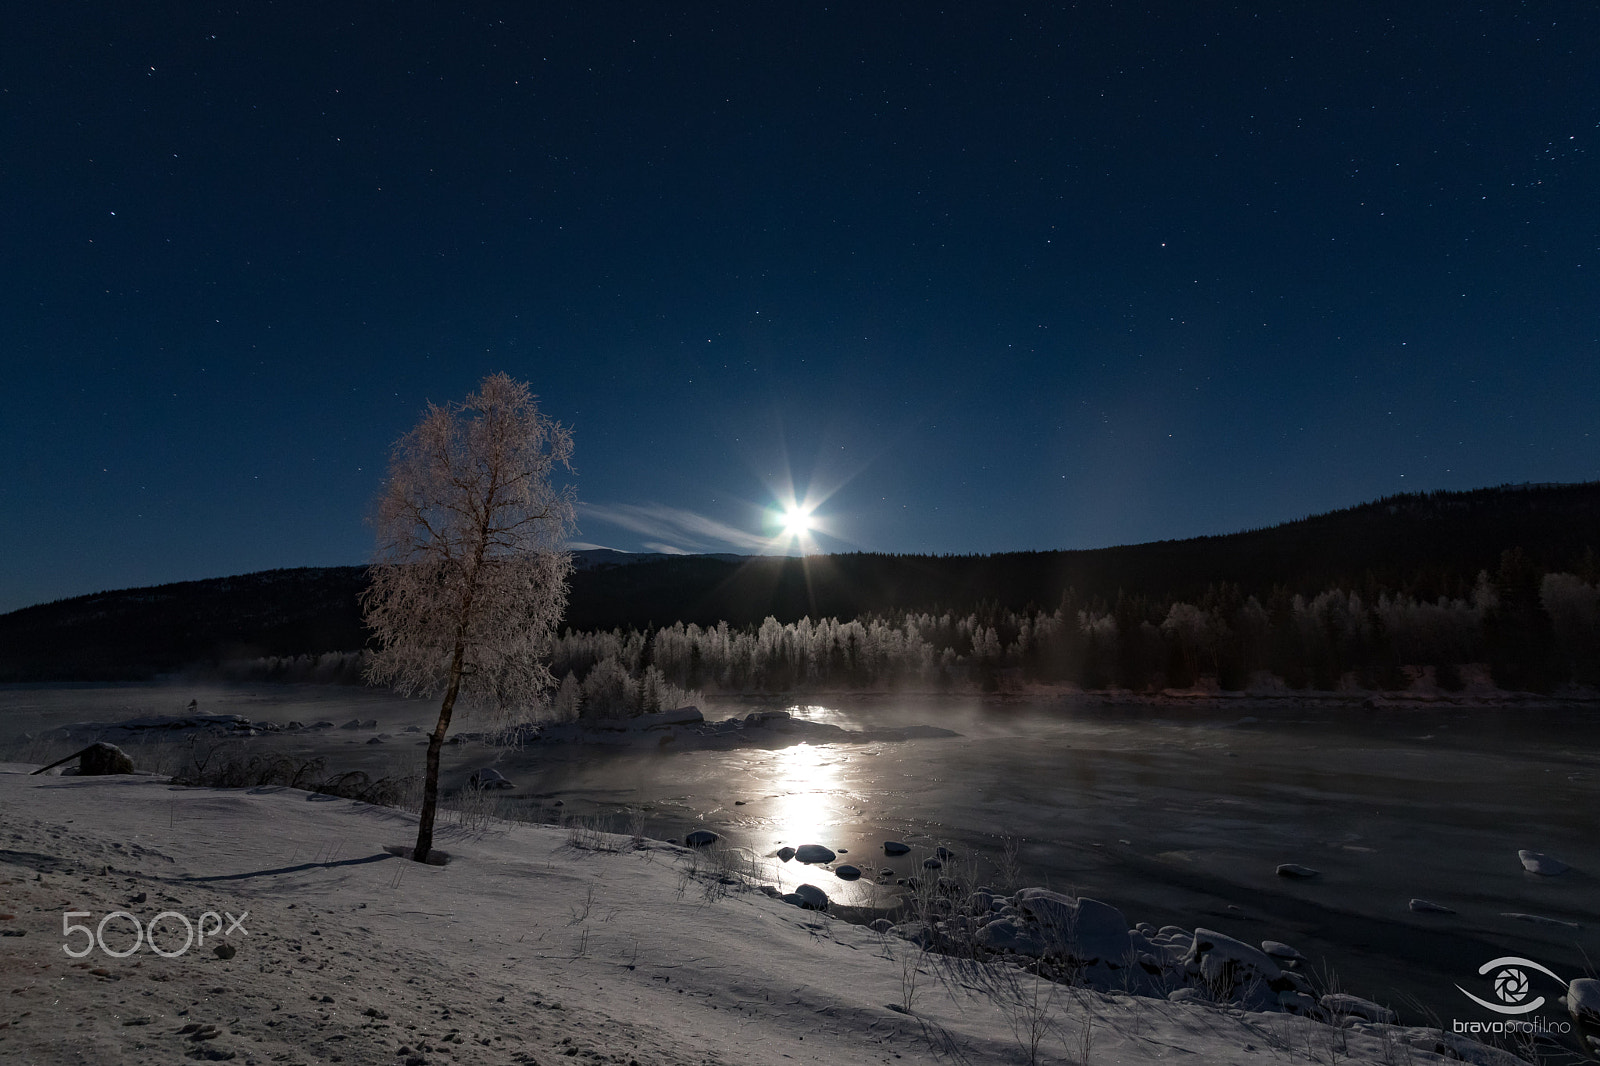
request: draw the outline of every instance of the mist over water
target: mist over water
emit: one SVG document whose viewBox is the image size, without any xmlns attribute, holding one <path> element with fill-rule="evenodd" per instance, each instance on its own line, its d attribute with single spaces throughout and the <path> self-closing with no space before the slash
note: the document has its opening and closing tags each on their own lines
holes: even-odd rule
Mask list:
<svg viewBox="0 0 1600 1066">
<path fill-rule="evenodd" d="M 649 805 L 651 834 L 671 836 L 705 826 L 764 856 L 783 845 L 825 844 L 868 873 L 921 874 L 920 860 L 940 844 L 975 862 L 979 881 L 997 882 L 1004 835 L 1021 838 L 1022 881 L 1099 898 L 1122 909 L 1130 921 L 1214 928 L 1249 942 L 1282 939 L 1337 976 L 1344 988 L 1389 1003 L 1415 1019 L 1475 1015 L 1455 985 L 1475 986 L 1477 966 L 1500 955 L 1524 955 L 1570 978 L 1600 960 L 1600 822 L 1600 718 L 1591 706 L 1368 710 L 1285 701 L 1269 708 L 1220 700 L 1172 708 L 1097 702 L 983 704 L 973 700 L 849 699 L 795 708 L 795 714 L 849 728 L 934 724 L 957 730 L 959 738 L 724 751 L 523 753 L 504 772 L 538 778 L 540 793 L 582 806 Z M 847 903 L 883 899 L 885 890 L 842 881 L 825 868 L 775 863 L 786 888 L 807 880 Z M 1565 876 L 1541 879 L 1523 871 L 1516 852 L 1524 848 L 1555 854 L 1575 868 Z M 1276 875 L 1281 862 L 1312 866 L 1321 876 L 1303 883 Z M 1451 906 L 1457 915 L 1417 914 L 1407 905 L 1414 896 Z M 1502 916 L 1508 911 L 1580 923 L 1577 931 Z M 887 859 L 881 845 L 890 838 L 913 845 L 911 857 Z"/>
</svg>

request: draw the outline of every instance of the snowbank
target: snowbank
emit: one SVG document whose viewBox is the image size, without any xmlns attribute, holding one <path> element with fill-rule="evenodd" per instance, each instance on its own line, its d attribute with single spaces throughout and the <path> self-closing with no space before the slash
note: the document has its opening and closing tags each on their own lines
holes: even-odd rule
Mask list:
<svg viewBox="0 0 1600 1066">
<path fill-rule="evenodd" d="M 1045 1060 L 1139 1062 L 1173 1058 L 1210 1063 L 1252 1063 L 1332 1049 L 1355 1062 L 1391 1061 L 1401 1041 L 1415 1063 L 1447 1061 L 1431 1053 L 1444 1034 L 1356 1022 L 1338 1028 L 1282 1012 L 1261 1013 L 1050 985 L 1041 993 L 1012 967 L 962 968 L 894 938 L 771 898 L 734 875 L 726 857 L 660 843 L 535 825 L 445 826 L 436 843 L 452 855 L 447 867 L 424 867 L 393 857 L 384 848 L 410 842 L 415 820 L 401 812 L 284 788 L 184 789 L 151 777 L 36 778 L 0 768 L 4 848 L 0 853 L 0 965 L 10 992 L 0 1010 L 0 1058 L 33 1063 L 168 1063 L 190 1058 L 251 1062 L 468 1063 L 745 1063 L 1024 1062 L 1027 1036 L 1042 1022 Z M 147 926 L 163 911 L 159 944 L 170 953 L 182 943 L 182 922 L 212 912 L 243 924 L 169 958 L 142 948 L 118 959 L 95 947 L 80 960 L 67 957 L 89 934 L 62 934 L 66 911 L 120 953 L 133 942 L 132 918 Z"/>
</svg>

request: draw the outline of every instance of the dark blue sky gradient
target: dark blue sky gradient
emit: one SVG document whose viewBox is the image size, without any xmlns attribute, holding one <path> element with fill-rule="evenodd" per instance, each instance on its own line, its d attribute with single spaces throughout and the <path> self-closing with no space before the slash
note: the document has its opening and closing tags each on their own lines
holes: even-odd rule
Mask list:
<svg viewBox="0 0 1600 1066">
<path fill-rule="evenodd" d="M 1600 478 L 1600 9 L 1587 2 L 1541 4 L 1118 5 L 690 5 L 379 4 L 33 4 L 9 16 L 0 43 L 0 449 L 0 610 L 87 591 L 274 567 L 361 562 L 371 546 L 363 518 L 393 442 L 431 401 L 458 399 L 496 369 L 531 380 L 546 412 L 575 428 L 583 542 L 631 550 L 749 551 L 772 531 L 762 517 L 788 482 L 819 497 L 820 550 L 975 552 L 1093 546 L 1239 530 L 1402 491 Z"/>
</svg>

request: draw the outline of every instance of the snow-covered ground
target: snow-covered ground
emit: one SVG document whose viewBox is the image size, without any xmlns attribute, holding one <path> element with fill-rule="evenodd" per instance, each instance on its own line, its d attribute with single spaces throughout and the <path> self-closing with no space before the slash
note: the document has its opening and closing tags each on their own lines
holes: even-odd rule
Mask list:
<svg viewBox="0 0 1600 1066">
<path fill-rule="evenodd" d="M 908 942 L 771 898 L 753 882 L 722 883 L 700 853 L 663 843 L 529 824 L 446 825 L 437 843 L 453 857 L 446 867 L 425 867 L 394 857 L 385 848 L 410 843 L 415 820 L 403 812 L 282 788 L 180 788 L 152 775 L 85 778 L 24 775 L 29 768 L 10 763 L 0 767 L 0 1059 L 32 1064 L 167 1063 L 190 1059 L 260 1063 L 638 1063 L 1025 1063 L 1038 1032 L 1037 1062 L 1443 1063 L 1431 1050 L 1445 1041 L 1480 1062 L 1498 1061 L 1494 1053 L 1431 1031 L 1358 1023 L 1335 1028 L 1304 1017 L 1004 980 L 922 955 Z M 142 948 L 118 959 L 96 947 L 76 960 L 89 934 L 64 931 L 63 922 L 95 928 L 117 910 L 147 925 L 165 911 L 157 943 L 170 954 L 184 942 L 183 919 L 213 930 L 209 941 L 169 958 Z M 117 915 L 103 925 L 104 946 L 120 953 L 134 942 L 130 918 Z"/>
</svg>

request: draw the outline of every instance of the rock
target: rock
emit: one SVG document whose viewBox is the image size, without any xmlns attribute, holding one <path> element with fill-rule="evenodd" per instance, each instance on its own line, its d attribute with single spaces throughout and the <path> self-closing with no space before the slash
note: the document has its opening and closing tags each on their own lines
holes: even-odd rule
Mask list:
<svg viewBox="0 0 1600 1066">
<path fill-rule="evenodd" d="M 923 861 L 922 866 L 926 869 L 934 870 L 941 869 L 943 865 L 942 860 L 934 857 L 929 857 Z"/>
<path fill-rule="evenodd" d="M 837 857 L 833 851 L 824 846 L 816 844 L 807 844 L 799 847 L 795 852 L 794 858 L 800 862 L 810 864 L 831 862 Z"/>
<path fill-rule="evenodd" d="M 987 890 L 978 890 L 968 896 L 965 907 L 966 911 L 971 914 L 984 914 L 993 910 L 996 899 L 993 893 Z"/>
<path fill-rule="evenodd" d="M 287 730 L 302 730 L 306 728 L 303 723 L 292 719 L 284 728 Z"/>
<path fill-rule="evenodd" d="M 1579 978 L 1570 982 L 1565 998 L 1580 1044 L 1596 1057 L 1600 1057 L 1600 981 L 1592 978 Z"/>
<path fill-rule="evenodd" d="M 237 954 L 237 949 L 232 945 L 224 943 L 225 944 L 216 945 L 213 949 L 215 956 L 222 960 L 228 960 L 233 958 Z"/>
<path fill-rule="evenodd" d="M 764 884 L 758 887 L 760 891 L 770 897 L 777 898 L 781 898 L 781 894 L 776 886 Z"/>
<path fill-rule="evenodd" d="M 382 736 L 375 736 L 368 739 L 367 743 L 368 745 L 383 744 L 386 738 Z"/>
<path fill-rule="evenodd" d="M 786 846 L 779 849 L 776 853 L 777 857 L 782 861 L 787 862 L 794 858 L 796 854 L 796 849 Z"/>
<path fill-rule="evenodd" d="M 358 719 L 354 719 L 338 727 L 347 730 L 354 730 L 362 728 L 362 722 Z"/>
<path fill-rule="evenodd" d="M 418 733 L 422 732 L 421 727 L 414 725 L 404 727 L 403 732 L 408 733 Z"/>
<path fill-rule="evenodd" d="M 1050 943 L 1053 950 L 1061 951 L 1084 965 L 1104 964 L 1111 968 L 1121 968 L 1133 957 L 1127 920 L 1117 908 L 1087 897 L 1075 898 L 1041 888 L 1024 888 L 1014 898 L 1016 906 L 1039 925 L 1041 933 Z"/>
<path fill-rule="evenodd" d="M 1544 854 L 1524 849 L 1517 852 L 1524 868 L 1527 872 L 1537 875 L 1547 877 L 1557 876 L 1567 872 L 1571 868 L 1559 860 Z"/>
<path fill-rule="evenodd" d="M 1304 1016 L 1313 1014 L 1318 1006 L 1317 1001 L 1307 994 L 1297 990 L 1289 989 L 1278 993 L 1277 999 L 1279 1007 L 1291 1013 Z"/>
<path fill-rule="evenodd" d="M 759 727 L 769 725 L 782 725 L 791 721 L 792 715 L 788 710 L 767 710 L 748 713 L 744 720 L 747 727 Z"/>
<path fill-rule="evenodd" d="M 802 884 L 796 888 L 792 895 L 799 897 L 804 907 L 816 910 L 826 910 L 830 899 L 825 892 L 816 886 L 808 884 Z"/>
<path fill-rule="evenodd" d="M 334 722 L 323 720 L 312 724 L 311 729 L 329 729 L 334 728 Z"/>
<path fill-rule="evenodd" d="M 1283 976 L 1293 990 L 1310 995 L 1314 992 L 1314 988 L 1309 977 L 1302 973 L 1291 970 L 1286 970 Z"/>
<path fill-rule="evenodd" d="M 911 850 L 909 845 L 898 841 L 884 841 L 883 848 L 886 855 L 895 856 L 907 854 Z"/>
<path fill-rule="evenodd" d="M 474 771 L 468 779 L 467 784 L 469 788 L 484 790 L 493 789 L 512 789 L 516 787 L 498 771 L 488 766 Z"/>
<path fill-rule="evenodd" d="M 715 843 L 720 839 L 719 835 L 711 831 L 702 829 L 693 831 L 687 834 L 684 839 L 685 846 L 693 847 L 706 847 Z"/>
<path fill-rule="evenodd" d="M 1205 1003 L 1205 995 L 1197 988 L 1183 987 L 1170 992 L 1166 997 L 1169 1002 L 1184 1002 Z"/>
<path fill-rule="evenodd" d="M 1412 898 L 1409 903 L 1409 909 L 1414 912 L 1425 913 L 1453 914 L 1457 913 L 1454 909 L 1425 899 L 1417 898 Z"/>
<path fill-rule="evenodd" d="M 956 854 L 945 846 L 938 846 L 935 850 L 935 857 L 942 860 L 953 859 Z"/>
<path fill-rule="evenodd" d="M 1579 931 L 1583 928 L 1582 924 L 1544 916 L 1520 912 L 1501 912 L 1501 916 L 1563 930 Z"/>
<path fill-rule="evenodd" d="M 1320 872 L 1314 869 L 1299 864 L 1289 863 L 1277 866 L 1276 871 L 1278 876 L 1296 879 L 1308 879 L 1320 876 Z"/>
<path fill-rule="evenodd" d="M 80 776 L 91 776 L 134 773 L 134 765 L 132 759 L 121 749 L 111 744 L 100 742 L 92 745 L 80 754 L 78 772 Z"/>
<path fill-rule="evenodd" d="M 844 880 L 851 881 L 857 880 L 862 876 L 862 872 L 856 867 L 848 864 L 844 864 L 837 867 L 834 872 L 836 876 Z"/>
<path fill-rule="evenodd" d="M 1197 927 L 1191 948 L 1184 960 L 1185 970 L 1193 977 L 1201 979 L 1221 999 L 1238 999 L 1246 1009 L 1264 1009 L 1276 1004 L 1277 993 L 1293 986 L 1284 979 L 1280 966 L 1260 950 L 1219 932 Z"/>
<path fill-rule="evenodd" d="M 1330 993 L 1322 996 L 1319 1002 L 1321 1007 L 1330 1014 L 1357 1017 L 1373 1023 L 1393 1024 L 1398 1020 L 1395 1012 L 1369 1000 L 1345 993 Z"/>
<path fill-rule="evenodd" d="M 1304 956 L 1296 949 L 1284 943 L 1271 940 L 1261 942 L 1261 950 L 1268 956 L 1281 962 L 1287 961 L 1291 962 L 1304 961 Z"/>
<path fill-rule="evenodd" d="M 974 938 L 976 943 L 993 951 L 1005 951 L 1036 958 L 1043 956 L 1050 948 L 1037 925 L 1016 916 L 1008 916 L 990 921 L 978 930 Z"/>
<path fill-rule="evenodd" d="M 936 943 L 936 935 L 931 927 L 923 921 L 915 920 L 896 925 L 890 930 L 892 934 L 911 943 L 923 948 L 930 948 Z"/>
<path fill-rule="evenodd" d="M 361 728 L 365 728 L 374 729 L 379 725 L 376 719 L 368 719 L 361 722 Z"/>
</svg>

